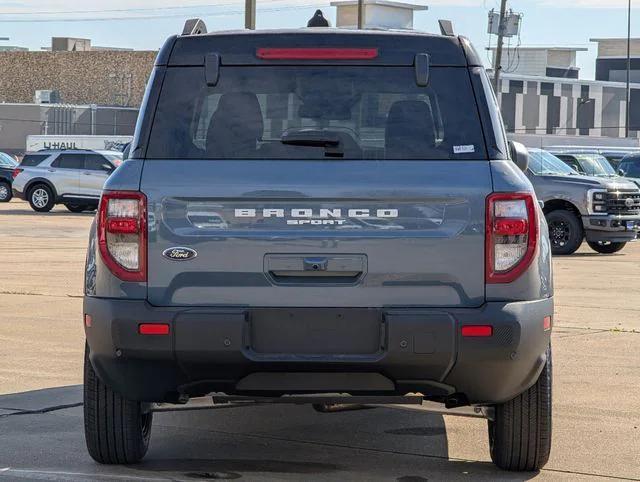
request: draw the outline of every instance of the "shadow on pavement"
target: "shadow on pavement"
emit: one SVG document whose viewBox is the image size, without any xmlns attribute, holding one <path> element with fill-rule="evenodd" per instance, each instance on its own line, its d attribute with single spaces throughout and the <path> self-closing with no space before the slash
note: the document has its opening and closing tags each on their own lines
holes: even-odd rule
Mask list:
<svg viewBox="0 0 640 482">
<path fill-rule="evenodd" d="M 145 459 L 139 464 L 127 466 L 102 466 L 90 460 L 84 445 L 81 386 L 71 386 L 0 396 L 0 430 L 3 448 L 0 452 L 0 478 L 62 480 L 275 480 L 395 480 L 403 482 L 468 479 L 481 480 L 527 480 L 537 474 L 510 474 L 500 471 L 488 462 L 449 460 L 447 433 L 443 417 L 438 414 L 412 410 L 399 410 L 391 407 L 332 413 L 317 413 L 310 406 L 268 405 L 155 414 L 150 449 Z"/>
</svg>

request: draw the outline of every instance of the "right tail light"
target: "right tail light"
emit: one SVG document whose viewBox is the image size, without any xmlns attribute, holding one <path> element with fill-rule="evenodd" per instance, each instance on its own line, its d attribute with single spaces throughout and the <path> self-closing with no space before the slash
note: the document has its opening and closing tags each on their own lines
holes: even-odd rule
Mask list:
<svg viewBox="0 0 640 482">
<path fill-rule="evenodd" d="M 488 196 L 486 208 L 486 283 L 510 283 L 519 277 L 530 265 L 534 256 L 538 242 L 538 224 L 536 200 L 533 193 L 495 193 Z"/>
<path fill-rule="evenodd" d="M 12 172 L 12 179 L 14 179 L 15 180 L 18 175 L 25 170 L 20 168 L 15 168 Z"/>
<path fill-rule="evenodd" d="M 104 191 L 101 198 L 97 225 L 98 231 L 99 249 L 104 263 L 115 276 L 124 281 L 147 282 L 147 209 L 146 196 L 140 192 L 122 191 Z"/>
</svg>

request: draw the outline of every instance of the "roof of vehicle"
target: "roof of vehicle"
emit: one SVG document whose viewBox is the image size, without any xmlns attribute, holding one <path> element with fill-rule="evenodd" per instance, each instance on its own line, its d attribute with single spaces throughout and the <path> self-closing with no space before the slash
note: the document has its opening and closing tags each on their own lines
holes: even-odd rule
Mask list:
<svg viewBox="0 0 640 482">
<path fill-rule="evenodd" d="M 557 152 L 578 153 L 594 153 L 613 152 L 617 153 L 632 152 L 640 152 L 640 147 L 622 147 L 618 146 L 608 147 L 586 146 L 574 146 L 568 145 L 566 146 L 549 146 L 545 147 L 545 150 L 553 151 Z"/>
<path fill-rule="evenodd" d="M 291 60 L 260 59 L 256 54 L 258 48 L 377 48 L 377 54 L 375 58 L 357 61 L 351 60 L 310 61 L 296 60 L 295 64 L 308 64 L 413 65 L 414 58 L 417 53 L 427 53 L 430 57 L 430 64 L 434 66 L 455 66 L 482 65 L 480 58 L 464 37 L 439 35 L 417 31 L 355 30 L 336 28 L 302 28 L 304 29 L 252 30 L 220 31 L 205 34 L 172 36 L 167 41 L 156 59 L 156 65 L 183 66 L 199 66 L 204 64 L 205 56 L 214 53 L 220 55 L 220 65 L 258 65 L 291 64 Z"/>
<path fill-rule="evenodd" d="M 621 162 L 628 161 L 632 161 L 637 162 L 635 161 L 640 161 L 640 152 L 635 152 L 633 153 L 627 154 L 626 156 L 622 158 Z"/>
</svg>

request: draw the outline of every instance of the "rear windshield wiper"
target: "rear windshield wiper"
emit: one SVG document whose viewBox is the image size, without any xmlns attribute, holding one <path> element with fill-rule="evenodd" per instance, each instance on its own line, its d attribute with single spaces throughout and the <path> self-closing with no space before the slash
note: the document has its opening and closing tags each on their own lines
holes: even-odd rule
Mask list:
<svg viewBox="0 0 640 482">
<path fill-rule="evenodd" d="M 339 137 L 316 129 L 299 129 L 301 130 L 289 131 L 284 133 L 281 138 L 281 142 L 286 145 L 314 147 L 320 147 L 325 149 L 325 156 L 332 157 L 343 157 L 344 153 L 338 149 L 341 145 L 341 141 Z"/>
</svg>

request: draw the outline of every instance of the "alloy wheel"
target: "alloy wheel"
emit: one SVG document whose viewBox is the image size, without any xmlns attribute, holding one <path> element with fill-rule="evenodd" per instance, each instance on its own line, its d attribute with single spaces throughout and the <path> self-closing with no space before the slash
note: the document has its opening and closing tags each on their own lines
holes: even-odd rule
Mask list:
<svg viewBox="0 0 640 482">
<path fill-rule="evenodd" d="M 34 206 L 40 208 L 44 208 L 48 204 L 49 200 L 49 195 L 46 190 L 42 188 L 37 188 L 32 194 L 32 199 Z"/>
<path fill-rule="evenodd" d="M 570 242 L 571 234 L 571 226 L 564 221 L 552 221 L 549 226 L 549 231 L 552 245 L 555 247 L 563 247 Z"/>
</svg>

